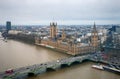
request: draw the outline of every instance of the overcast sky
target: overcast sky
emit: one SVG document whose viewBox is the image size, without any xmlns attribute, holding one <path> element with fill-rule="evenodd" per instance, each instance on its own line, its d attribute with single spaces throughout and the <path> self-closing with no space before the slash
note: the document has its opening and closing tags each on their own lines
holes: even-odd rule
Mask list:
<svg viewBox="0 0 120 79">
<path fill-rule="evenodd" d="M 26 24 L 30 25 L 31 24 L 35 24 L 39 25 L 44 24 L 48 25 L 50 22 L 54 21 L 58 23 L 59 24 L 93 24 L 95 20 L 96 24 L 120 24 L 120 0 L 0 0 L 0 24 L 5 24 L 5 22 L 9 20 L 10 22 L 11 20 L 12 24 Z"/>
</svg>

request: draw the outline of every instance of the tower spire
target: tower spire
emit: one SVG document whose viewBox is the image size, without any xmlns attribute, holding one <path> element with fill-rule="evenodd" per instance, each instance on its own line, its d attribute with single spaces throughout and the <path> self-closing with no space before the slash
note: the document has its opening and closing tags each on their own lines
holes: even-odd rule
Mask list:
<svg viewBox="0 0 120 79">
<path fill-rule="evenodd" d="M 94 50 L 95 52 L 98 46 L 98 34 L 95 23 L 94 21 L 93 31 L 92 29 L 92 33 L 91 36 L 92 34 L 91 39 L 91 43 L 94 48 Z"/>
<path fill-rule="evenodd" d="M 93 29 L 96 30 L 96 25 L 94 21 L 94 25 Z"/>
<path fill-rule="evenodd" d="M 97 32 L 96 25 L 94 21 L 93 32 Z"/>
</svg>

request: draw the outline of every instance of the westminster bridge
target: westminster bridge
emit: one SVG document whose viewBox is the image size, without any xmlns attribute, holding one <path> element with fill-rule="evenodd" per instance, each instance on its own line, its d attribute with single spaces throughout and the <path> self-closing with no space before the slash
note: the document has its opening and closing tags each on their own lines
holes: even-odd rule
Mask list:
<svg viewBox="0 0 120 79">
<path fill-rule="evenodd" d="M 72 57 L 61 59 L 55 61 L 49 62 L 38 64 L 33 65 L 19 68 L 15 69 L 14 68 L 12 73 L 0 72 L 0 78 L 3 79 L 24 79 L 30 76 L 32 76 L 44 73 L 48 71 L 54 71 L 64 67 L 68 67 L 73 65 L 74 64 L 82 63 L 83 61 L 88 60 L 90 56 L 88 55 L 84 55 L 86 56 L 80 56 Z"/>
</svg>

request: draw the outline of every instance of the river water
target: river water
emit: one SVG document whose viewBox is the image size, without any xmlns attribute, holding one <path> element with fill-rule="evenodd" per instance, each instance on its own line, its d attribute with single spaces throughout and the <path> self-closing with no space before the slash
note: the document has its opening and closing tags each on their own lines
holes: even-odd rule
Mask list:
<svg viewBox="0 0 120 79">
<path fill-rule="evenodd" d="M 39 46 L 33 45 L 18 41 L 13 40 L 9 40 L 6 42 L 0 39 L 0 71 L 4 71 L 10 68 L 17 68 L 30 65 L 42 63 L 46 62 L 63 58 L 68 57 L 70 56 L 63 53 L 57 52 L 50 49 L 44 48 Z M 65 68 L 55 71 L 48 72 L 37 76 L 35 77 L 31 77 L 27 79 L 120 79 L 120 75 L 119 75 L 105 71 L 102 71 L 94 69 L 91 68 L 92 64 L 96 64 L 91 62 L 90 62 L 87 62 L 77 65 L 66 68 Z"/>
<path fill-rule="evenodd" d="M 10 68 L 16 68 L 30 65 L 37 64 L 50 61 L 59 59 L 67 57 L 69 57 L 68 55 L 61 53 L 59 53 L 55 51 L 48 49 L 38 46 L 29 44 L 22 42 L 13 40 L 9 40 L 6 42 L 2 40 L 0 40 L 0 71 L 2 71 L 6 70 Z"/>
</svg>

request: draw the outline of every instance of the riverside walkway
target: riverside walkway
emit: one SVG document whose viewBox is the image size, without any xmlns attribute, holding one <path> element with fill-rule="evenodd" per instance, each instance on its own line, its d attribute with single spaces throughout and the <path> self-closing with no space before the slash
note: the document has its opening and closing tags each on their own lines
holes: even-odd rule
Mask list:
<svg viewBox="0 0 120 79">
<path fill-rule="evenodd" d="M 32 76 L 44 73 L 48 71 L 52 71 L 50 70 L 54 71 L 63 67 L 73 65 L 71 64 L 79 63 L 83 62 L 83 61 L 88 59 L 89 57 L 89 55 L 84 55 L 86 56 L 82 56 L 72 57 L 66 58 L 54 61 L 44 63 L 32 65 L 33 66 L 28 66 L 15 69 L 14 68 L 12 73 L 0 72 L 0 79 L 24 79 L 30 76 Z"/>
</svg>

